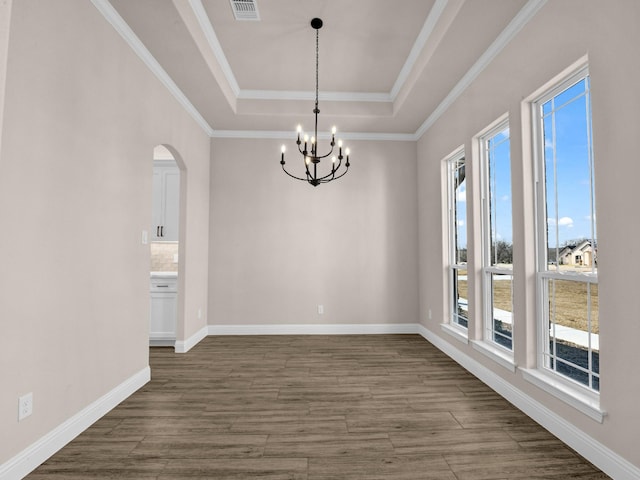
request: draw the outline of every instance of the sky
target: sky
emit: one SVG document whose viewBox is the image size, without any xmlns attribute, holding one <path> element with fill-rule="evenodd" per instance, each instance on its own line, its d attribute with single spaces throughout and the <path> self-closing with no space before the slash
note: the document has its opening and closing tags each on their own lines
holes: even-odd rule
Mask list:
<svg viewBox="0 0 640 480">
<path fill-rule="evenodd" d="M 546 170 L 548 231 L 548 243 L 550 247 L 563 244 L 571 239 L 591 238 L 591 198 L 590 135 L 587 114 L 589 110 L 588 97 L 585 93 L 587 86 L 586 80 L 583 80 L 543 105 L 544 118 Z M 555 119 L 550 113 L 555 107 Z"/>
<path fill-rule="evenodd" d="M 591 199 L 591 171 L 589 155 L 590 134 L 587 116 L 589 109 L 587 90 L 589 84 L 584 79 L 542 105 L 544 132 L 545 171 L 543 175 L 545 179 L 547 203 L 548 246 L 553 247 L 562 245 L 572 240 L 592 237 Z M 493 137 L 490 141 L 491 175 L 491 187 L 494 199 L 491 206 L 492 236 L 494 240 L 512 243 L 512 205 L 509 132 L 508 128 Z M 456 191 L 456 203 L 458 214 L 458 248 L 466 248 L 466 179 Z"/>
</svg>

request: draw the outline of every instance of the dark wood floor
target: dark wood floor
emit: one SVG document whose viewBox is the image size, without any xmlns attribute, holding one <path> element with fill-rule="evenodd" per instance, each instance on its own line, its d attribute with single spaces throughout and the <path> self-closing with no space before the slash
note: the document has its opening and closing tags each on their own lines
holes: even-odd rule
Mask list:
<svg viewBox="0 0 640 480">
<path fill-rule="evenodd" d="M 609 478 L 418 335 L 374 335 L 370 336 L 290 336 L 208 337 L 187 354 L 176 355 L 168 348 L 151 348 L 152 381 L 33 472 L 28 479 L 218 479 L 397 480 L 420 479 L 602 479 Z"/>
</svg>

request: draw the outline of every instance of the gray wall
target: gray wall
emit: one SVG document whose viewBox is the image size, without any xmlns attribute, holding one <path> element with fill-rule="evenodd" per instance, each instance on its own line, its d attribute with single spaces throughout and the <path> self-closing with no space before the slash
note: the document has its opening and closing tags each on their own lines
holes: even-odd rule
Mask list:
<svg viewBox="0 0 640 480">
<path fill-rule="evenodd" d="M 191 253 L 183 258 L 181 285 L 186 294 L 181 301 L 179 338 L 186 338 L 205 326 L 206 319 L 197 320 L 197 308 L 206 308 L 207 294 L 209 139 L 87 0 L 50 1 L 20 0 L 12 5 L 0 163 L 0 250 L 5 255 L 0 280 L 0 327 L 3 343 L 0 361 L 0 465 L 148 365 L 149 291 L 149 245 L 141 245 L 141 231 L 150 229 L 153 146 L 163 142 L 178 152 L 185 172 L 181 246 Z M 18 396 L 34 392 L 34 414 L 17 423 Z"/>
<path fill-rule="evenodd" d="M 213 139 L 211 177 L 211 227 L 209 321 L 211 325 L 337 323 L 350 324 L 416 323 L 418 316 L 417 264 L 417 196 L 415 150 L 415 142 L 350 142 L 352 167 L 346 176 L 334 182 L 316 187 L 288 178 L 279 167 L 281 140 L 233 140 Z M 288 167 L 301 168 L 300 154 L 287 154 Z M 324 304 L 325 314 L 318 316 L 317 304 Z M 292 135 L 290 151 L 296 146 Z"/>
</svg>

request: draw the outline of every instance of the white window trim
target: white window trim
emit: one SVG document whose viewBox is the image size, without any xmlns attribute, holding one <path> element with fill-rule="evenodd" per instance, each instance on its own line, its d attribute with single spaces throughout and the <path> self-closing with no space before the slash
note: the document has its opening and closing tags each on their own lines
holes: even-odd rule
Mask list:
<svg viewBox="0 0 640 480">
<path fill-rule="evenodd" d="M 469 343 L 468 333 L 468 329 L 466 329 L 456 324 L 450 323 L 442 323 L 441 327 L 443 331 L 457 340 L 465 344 Z"/>
<path fill-rule="evenodd" d="M 509 115 L 505 113 L 484 130 L 475 136 L 479 148 L 482 177 L 481 187 L 482 241 L 482 318 L 482 336 L 481 341 L 474 341 L 473 345 L 475 348 L 510 370 L 515 371 L 513 347 L 513 336 L 514 326 L 512 322 L 512 349 L 508 349 L 498 344 L 491 338 L 487 338 L 488 331 L 493 332 L 493 312 L 489 279 L 492 274 L 501 274 L 514 275 L 513 268 L 492 265 L 490 257 L 491 247 L 491 226 L 488 222 L 491 206 L 489 202 L 489 185 L 486 142 L 495 135 L 509 128 Z M 513 297 L 512 299 L 512 311 L 513 309 Z"/>
<path fill-rule="evenodd" d="M 602 424 L 607 412 L 600 409 L 600 398 L 599 393 L 591 390 L 579 383 L 573 381 L 569 378 L 546 369 L 526 369 L 520 368 L 524 379 L 540 388 L 544 391 L 574 408 L 596 421 Z"/>
<path fill-rule="evenodd" d="M 521 369 L 526 380 L 584 413 L 595 420 L 601 423 L 606 412 L 602 411 L 599 406 L 600 393 L 545 366 L 545 346 L 548 335 L 544 327 L 548 322 L 548 314 L 545 304 L 544 280 L 548 279 L 582 281 L 581 282 L 598 284 L 597 274 L 589 273 L 565 271 L 564 272 L 547 270 L 546 255 L 542 255 L 542 248 L 546 249 L 546 229 L 539 226 L 547 224 L 546 209 L 541 207 L 546 200 L 544 193 L 544 166 L 542 162 L 544 148 L 540 124 L 539 107 L 546 102 L 560 93 L 564 88 L 568 88 L 590 74 L 585 57 L 540 90 L 544 92 L 530 99 L 533 132 L 535 199 L 536 261 L 536 297 L 537 313 L 536 317 L 537 343 L 536 351 L 537 365 L 536 369 Z"/>
<path fill-rule="evenodd" d="M 472 340 L 471 343 L 473 348 L 483 354 L 508 370 L 515 373 L 517 366 L 514 360 L 514 356 L 512 351 L 500 346 L 494 342 L 489 342 L 485 340 Z"/>
<path fill-rule="evenodd" d="M 457 315 L 457 305 L 453 298 L 454 290 L 453 284 L 454 280 L 453 272 L 468 266 L 456 263 L 456 247 L 455 238 L 457 226 L 453 214 L 456 198 L 455 200 L 456 193 L 453 187 L 452 169 L 451 164 L 464 158 L 466 170 L 467 166 L 464 147 L 460 147 L 444 159 L 446 170 L 447 211 L 446 211 L 448 231 L 447 266 L 448 272 L 448 284 L 447 301 L 449 305 L 445 311 L 449 311 L 448 324 L 453 329 L 448 333 L 453 333 L 457 336 L 463 335 L 467 343 L 468 341 L 468 328 L 465 328 L 454 321 L 455 315 Z M 464 219 L 466 226 L 467 218 Z"/>
</svg>

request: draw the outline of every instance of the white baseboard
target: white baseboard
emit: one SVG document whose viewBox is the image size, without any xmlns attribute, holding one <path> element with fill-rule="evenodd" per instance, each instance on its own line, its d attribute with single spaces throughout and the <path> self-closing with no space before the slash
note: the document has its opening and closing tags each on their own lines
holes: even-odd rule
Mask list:
<svg viewBox="0 0 640 480">
<path fill-rule="evenodd" d="M 414 334 L 418 333 L 418 324 L 411 324 L 291 324 L 269 325 L 209 325 L 208 330 L 209 335 L 340 335 L 363 334 Z"/>
<path fill-rule="evenodd" d="M 156 339 L 150 338 L 149 341 L 149 346 L 152 347 L 174 347 L 177 340 L 173 339 Z"/>
<path fill-rule="evenodd" d="M 148 382 L 150 378 L 150 368 L 146 367 L 82 410 L 48 433 L 17 455 L 0 466 L 0 480 L 19 480 L 23 478 L 103 416 Z"/>
<path fill-rule="evenodd" d="M 183 341 L 175 341 L 175 353 L 186 353 L 208 335 L 210 327 L 205 326 L 193 335 L 187 339 Z"/>
<path fill-rule="evenodd" d="M 640 480 L 640 469 L 585 433 L 545 406 L 511 384 L 495 373 L 464 353 L 454 346 L 421 325 L 417 325 L 417 330 L 419 334 L 486 384 L 553 434 L 607 474 L 617 480 Z"/>
</svg>

